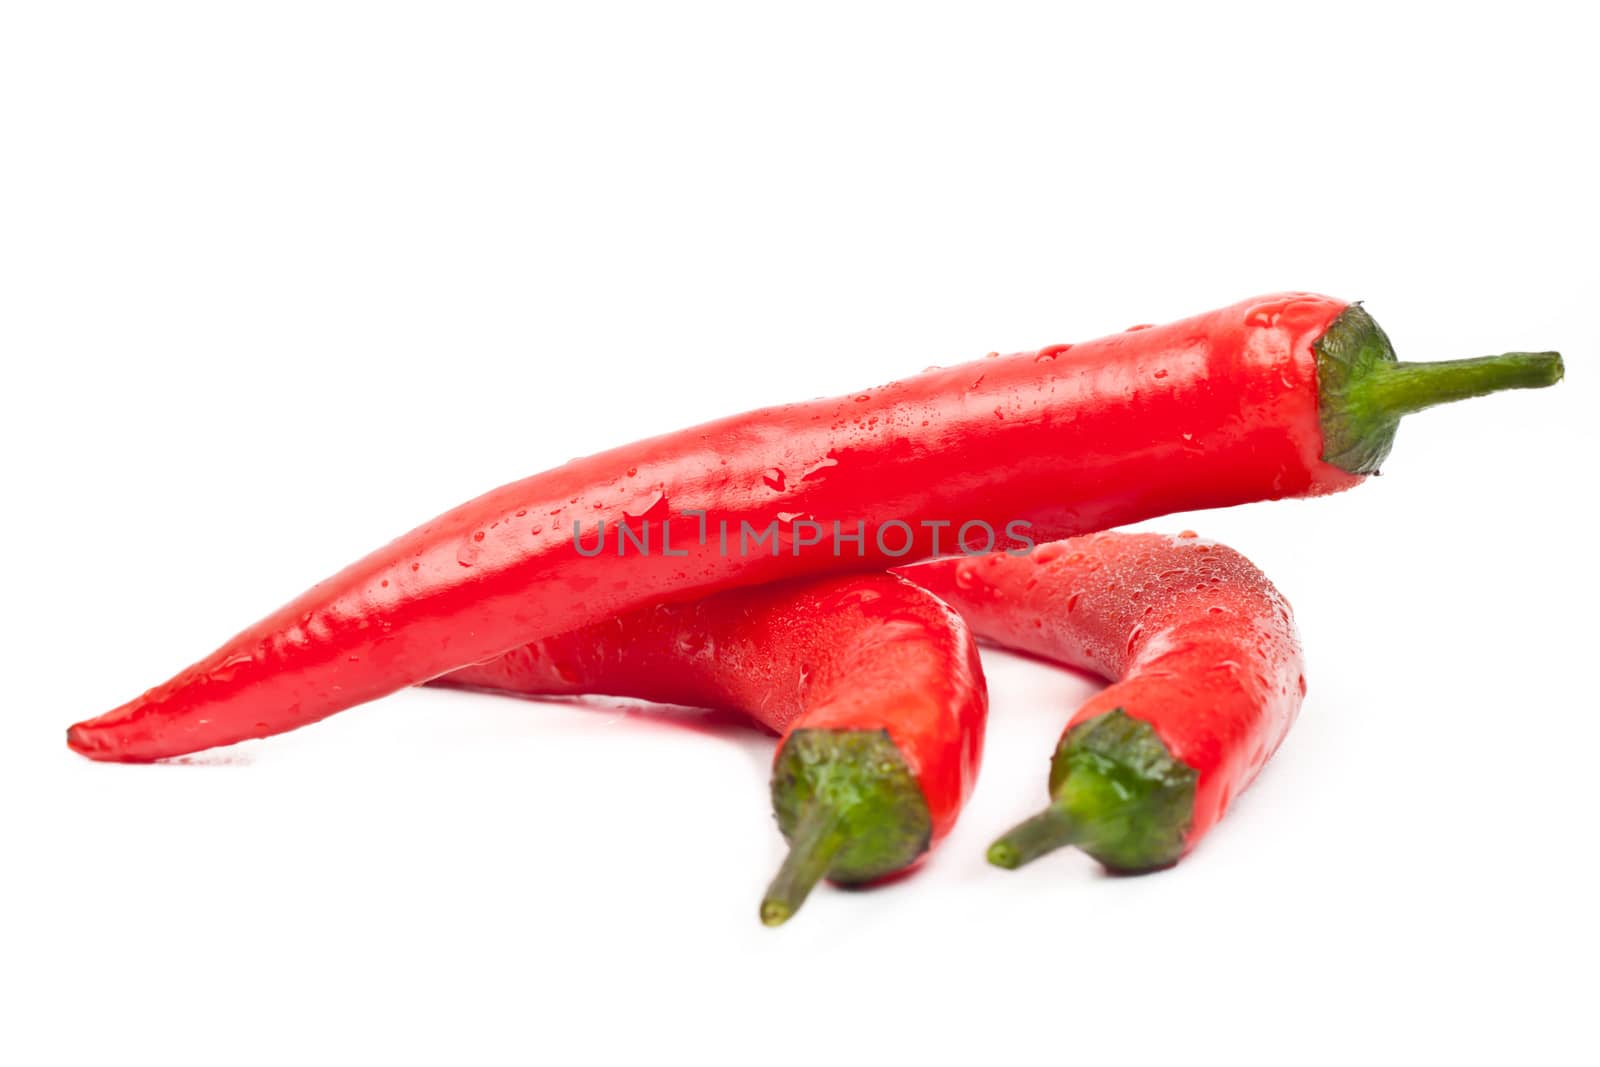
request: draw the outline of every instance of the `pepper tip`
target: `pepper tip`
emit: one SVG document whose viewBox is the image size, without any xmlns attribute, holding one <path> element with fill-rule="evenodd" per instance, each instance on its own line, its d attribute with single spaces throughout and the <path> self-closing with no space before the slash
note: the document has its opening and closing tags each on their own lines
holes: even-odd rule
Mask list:
<svg viewBox="0 0 1600 1067">
<path fill-rule="evenodd" d="M 91 755 L 94 747 L 91 742 L 89 734 L 82 722 L 68 727 L 66 734 L 67 746 L 73 751 L 86 756 Z"/>
<path fill-rule="evenodd" d="M 77 754 L 92 760 L 104 762 L 135 762 L 124 755 L 117 753 L 108 742 L 105 732 L 95 730 L 92 719 L 74 724 L 67 729 L 66 734 L 67 747 Z"/>
</svg>

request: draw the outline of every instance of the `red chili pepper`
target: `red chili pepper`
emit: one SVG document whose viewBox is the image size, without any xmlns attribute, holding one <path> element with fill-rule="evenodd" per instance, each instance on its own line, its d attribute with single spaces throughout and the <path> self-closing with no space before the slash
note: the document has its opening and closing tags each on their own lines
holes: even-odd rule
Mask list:
<svg viewBox="0 0 1600 1067">
<path fill-rule="evenodd" d="M 1101 675 L 1113 682 L 1075 712 L 1052 762 L 1050 807 L 998 840 L 989 852 L 992 863 L 1012 868 L 1065 844 L 1077 844 L 1113 870 L 1149 870 L 1174 863 L 1210 829 L 1274 753 L 1296 716 L 1305 691 L 1302 658 L 1289 604 L 1258 569 L 1236 551 L 1188 533 L 1178 536 L 1107 533 L 1042 546 L 1030 556 L 941 561 L 909 568 L 904 573 L 957 608 L 979 638 Z"/>
<path fill-rule="evenodd" d="M 1558 355 L 1519 353 L 1432 365 L 1397 364 L 1384 336 L 1359 307 L 1319 295 L 1289 294 L 1251 300 L 1173 324 L 930 372 L 857 395 L 758 411 L 606 452 L 492 491 L 402 536 L 237 635 L 206 658 L 128 704 L 69 729 L 69 745 L 94 759 L 149 760 L 276 733 L 525 644 L 659 602 L 691 599 L 727 588 L 831 571 L 879 569 L 968 548 L 1015 548 L 1172 512 L 1335 491 L 1353 485 L 1385 455 L 1400 415 L 1439 402 L 1501 389 L 1549 385 L 1561 375 Z M 603 519 L 611 533 L 602 559 L 580 552 L 572 532 Z M 649 553 L 629 549 L 617 529 L 626 522 L 652 540 Z M 744 527 L 773 533 L 770 549 L 739 544 Z"/>
<path fill-rule="evenodd" d="M 959 616 L 931 594 L 899 578 L 881 573 L 730 591 L 692 603 L 647 609 L 523 647 L 498 659 L 449 674 L 442 683 L 529 694 L 605 694 L 740 712 L 783 737 L 774 762 L 772 797 L 780 827 L 794 847 L 762 903 L 762 920 L 773 926 L 791 916 L 820 877 L 849 885 L 870 882 L 913 865 L 947 834 L 970 793 L 978 770 L 987 710 L 986 687 L 975 643 Z"/>
</svg>

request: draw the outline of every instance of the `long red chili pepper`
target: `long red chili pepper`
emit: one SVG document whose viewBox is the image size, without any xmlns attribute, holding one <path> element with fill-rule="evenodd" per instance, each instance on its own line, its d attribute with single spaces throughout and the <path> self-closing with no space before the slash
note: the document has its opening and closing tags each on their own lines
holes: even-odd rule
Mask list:
<svg viewBox="0 0 1600 1067">
<path fill-rule="evenodd" d="M 935 371 L 852 396 L 753 412 L 606 452 L 492 491 L 397 539 L 238 634 L 210 655 L 132 702 L 69 729 L 69 745 L 94 759 L 151 760 L 279 732 L 525 644 L 659 602 L 690 599 L 726 588 L 830 571 L 876 569 L 963 550 L 1020 547 L 1171 512 L 1343 490 L 1377 467 L 1401 415 L 1433 404 L 1502 389 L 1550 385 L 1562 374 L 1559 355 L 1518 353 L 1441 364 L 1398 364 L 1382 332 L 1358 306 L 1308 293 L 1258 298 L 1172 324 Z M 593 559 L 574 541 L 575 526 L 602 549 Z M 744 529 L 773 535 L 752 548 Z"/>
<path fill-rule="evenodd" d="M 730 591 L 688 604 L 650 608 L 523 647 L 494 661 L 454 672 L 441 682 L 527 694 L 605 694 L 742 712 L 784 737 L 773 764 L 772 799 L 780 827 L 793 848 L 762 902 L 761 919 L 773 926 L 792 915 L 821 876 L 846 884 L 866 883 L 911 866 L 949 831 L 969 794 L 978 770 L 987 709 L 986 689 L 975 643 L 958 615 L 931 594 L 899 578 L 879 573 Z"/>
<path fill-rule="evenodd" d="M 1301 652 L 1288 603 L 1258 569 L 1231 548 L 1193 536 L 1106 533 L 1043 546 L 1029 557 L 947 560 L 909 568 L 904 573 L 957 608 L 980 638 L 1101 675 L 1113 682 L 1075 712 L 1051 763 L 1051 805 L 998 840 L 989 852 L 992 863 L 1012 868 L 1065 844 L 1076 844 L 1112 869 L 1138 871 L 1169 865 L 1197 843 L 1272 756 L 1297 714 L 1305 689 Z"/>
</svg>

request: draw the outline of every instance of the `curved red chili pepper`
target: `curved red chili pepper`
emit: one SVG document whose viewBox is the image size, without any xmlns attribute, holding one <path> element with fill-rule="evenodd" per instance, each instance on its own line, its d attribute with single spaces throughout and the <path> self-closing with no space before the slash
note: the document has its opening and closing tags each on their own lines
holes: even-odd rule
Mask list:
<svg viewBox="0 0 1600 1067">
<path fill-rule="evenodd" d="M 1554 354 L 1516 354 L 1436 367 L 1397 364 L 1382 335 L 1360 309 L 1328 297 L 1290 293 L 1251 300 L 1172 324 L 939 370 L 852 396 L 763 410 L 618 448 L 492 491 L 400 537 L 251 626 L 168 682 L 67 733 L 72 748 L 95 759 L 146 761 L 276 733 L 537 640 L 657 603 L 692 599 L 726 588 L 842 570 L 876 570 L 984 543 L 990 530 L 997 549 L 1073 535 L 1166 513 L 1343 489 L 1381 457 L 1400 414 L 1443 399 L 1555 381 L 1561 366 Z M 619 522 L 650 529 L 652 550 L 617 553 Z M 591 546 L 599 519 L 613 532 L 602 557 L 587 558 L 573 541 L 580 523 Z M 743 526 L 775 532 L 771 550 L 741 551 Z"/>
<path fill-rule="evenodd" d="M 979 766 L 987 708 L 986 687 L 975 643 L 957 613 L 926 591 L 891 575 L 878 573 L 730 591 L 687 604 L 650 608 L 526 646 L 500 658 L 446 675 L 442 683 L 526 694 L 605 694 L 740 712 L 784 738 L 775 759 L 774 802 L 783 830 L 796 847 L 763 905 L 763 919 L 773 924 L 790 916 L 820 875 L 848 884 L 869 881 L 911 866 L 948 833 L 971 791 Z"/>
<path fill-rule="evenodd" d="M 903 573 L 956 607 L 981 639 L 1100 675 L 1113 683 L 1078 708 L 1062 738 L 1052 775 L 1053 806 L 998 843 L 990 858 L 1013 867 L 1062 844 L 1077 843 L 1113 868 L 1135 871 L 1169 864 L 1198 842 L 1276 750 L 1296 716 L 1305 691 L 1301 651 L 1289 604 L 1253 563 L 1227 546 L 1186 535 L 1105 533 L 1042 546 L 1030 556 L 941 561 L 908 568 Z"/>
</svg>

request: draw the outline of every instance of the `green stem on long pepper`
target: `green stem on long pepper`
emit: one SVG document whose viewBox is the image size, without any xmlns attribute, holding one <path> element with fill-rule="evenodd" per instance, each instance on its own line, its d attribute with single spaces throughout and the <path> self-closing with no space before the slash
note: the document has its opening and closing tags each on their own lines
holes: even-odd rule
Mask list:
<svg viewBox="0 0 1600 1067">
<path fill-rule="evenodd" d="M 1493 356 L 1428 363 L 1398 362 L 1387 335 L 1359 305 L 1351 305 L 1335 319 L 1315 345 L 1319 395 L 1319 417 L 1323 434 L 1323 460 L 1354 474 L 1374 474 L 1388 455 L 1401 417 L 1430 407 L 1505 390 L 1548 387 L 1561 380 L 1565 369 L 1559 352 L 1511 352 Z"/>
</svg>

